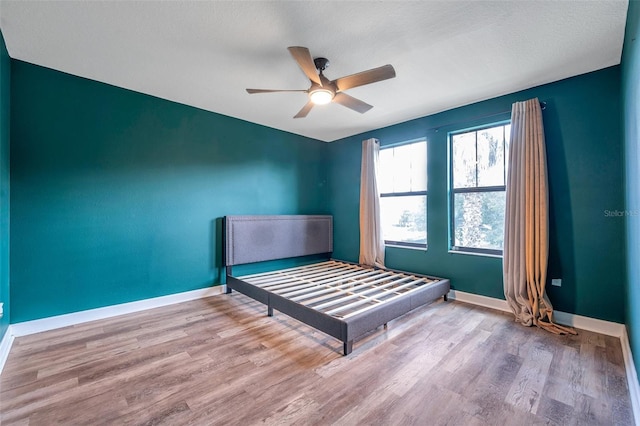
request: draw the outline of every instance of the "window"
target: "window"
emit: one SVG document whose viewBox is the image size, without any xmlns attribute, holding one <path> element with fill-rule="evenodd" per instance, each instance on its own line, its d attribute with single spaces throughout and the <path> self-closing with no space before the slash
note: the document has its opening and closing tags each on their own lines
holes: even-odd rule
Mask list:
<svg viewBox="0 0 640 426">
<path fill-rule="evenodd" d="M 426 140 L 422 140 L 390 147 L 381 148 L 379 158 L 379 183 L 382 228 L 385 244 L 392 245 L 426 248 L 427 244 L 427 145 Z"/>
<path fill-rule="evenodd" d="M 505 194 L 510 126 L 509 122 L 499 125 L 476 130 L 450 134 L 450 141 L 451 217 L 450 245 L 452 250 L 501 255 L 503 247 L 504 215 L 506 198 Z"/>
</svg>

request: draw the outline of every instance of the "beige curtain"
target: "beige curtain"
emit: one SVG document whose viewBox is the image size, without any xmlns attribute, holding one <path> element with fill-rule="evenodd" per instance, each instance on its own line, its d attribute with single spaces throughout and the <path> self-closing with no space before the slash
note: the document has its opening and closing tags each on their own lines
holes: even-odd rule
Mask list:
<svg viewBox="0 0 640 426">
<path fill-rule="evenodd" d="M 558 334 L 575 333 L 573 329 L 565 328 L 553 323 L 553 308 L 545 292 L 548 256 L 548 193 L 545 142 L 540 103 L 537 98 L 526 101 L 514 103 L 512 107 L 511 130 L 507 178 L 503 262 L 504 294 L 517 322 L 527 326 L 535 325 Z"/>
<path fill-rule="evenodd" d="M 379 160 L 379 142 L 375 139 L 369 139 L 362 142 L 361 184 L 360 189 L 360 248 L 359 263 L 364 265 L 384 267 L 384 242 L 381 229 L 380 216 L 380 208 L 379 193 L 377 183 L 377 176 Z"/>
</svg>

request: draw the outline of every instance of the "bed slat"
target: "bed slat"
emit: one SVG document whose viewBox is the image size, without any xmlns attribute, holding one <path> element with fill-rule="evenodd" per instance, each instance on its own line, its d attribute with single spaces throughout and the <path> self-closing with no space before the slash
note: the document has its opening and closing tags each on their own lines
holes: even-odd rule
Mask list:
<svg viewBox="0 0 640 426">
<path fill-rule="evenodd" d="M 263 273 L 237 277 L 237 278 L 296 302 L 328 315 L 345 318 L 372 308 L 384 302 L 379 299 L 391 300 L 412 290 L 411 287 L 418 287 L 433 281 L 427 278 L 418 278 L 412 275 L 384 270 L 364 269 L 358 266 L 337 261 L 330 261 L 319 264 L 317 269 L 308 266 L 291 268 L 270 273 Z M 340 313 L 364 305 L 369 305 L 355 311 L 340 316 Z M 344 270 L 354 270 L 352 273 L 344 275 Z M 302 276 L 295 276 L 298 271 Z M 350 303 L 345 302 L 356 300 Z"/>
</svg>

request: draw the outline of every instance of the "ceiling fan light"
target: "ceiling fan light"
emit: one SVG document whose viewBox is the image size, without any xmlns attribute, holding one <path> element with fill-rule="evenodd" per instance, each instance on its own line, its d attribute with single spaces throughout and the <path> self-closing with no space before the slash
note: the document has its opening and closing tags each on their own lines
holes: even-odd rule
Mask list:
<svg viewBox="0 0 640 426">
<path fill-rule="evenodd" d="M 311 92 L 309 96 L 311 101 L 312 102 L 317 105 L 321 105 L 328 104 L 333 99 L 334 95 L 330 90 L 324 89 L 318 89 Z"/>
</svg>

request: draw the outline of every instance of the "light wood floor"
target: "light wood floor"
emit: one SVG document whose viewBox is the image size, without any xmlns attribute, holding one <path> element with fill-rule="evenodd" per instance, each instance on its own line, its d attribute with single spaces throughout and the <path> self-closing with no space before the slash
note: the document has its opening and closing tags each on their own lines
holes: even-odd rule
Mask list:
<svg viewBox="0 0 640 426">
<path fill-rule="evenodd" d="M 616 425 L 634 424 L 619 339 L 584 331 L 577 336 L 557 336 L 513 323 L 508 315 L 452 301 L 432 303 L 389 323 L 389 329 L 378 329 L 354 344 L 353 354 L 341 356 L 342 343 L 277 312 L 269 319 L 264 306 L 236 292 L 228 294 L 18 338 L 16 339 L 0 379 L 0 422 L 4 425 L 101 424 L 238 425 L 266 424 L 495 425 L 554 424 L 563 425 Z"/>
</svg>

